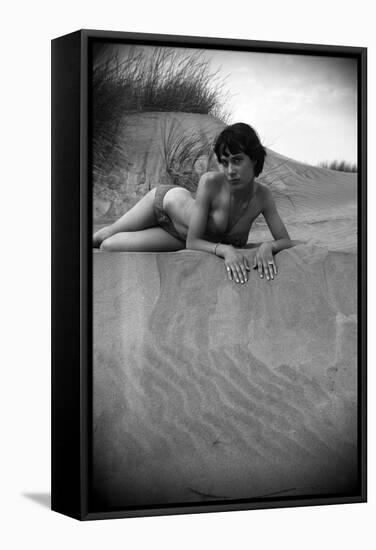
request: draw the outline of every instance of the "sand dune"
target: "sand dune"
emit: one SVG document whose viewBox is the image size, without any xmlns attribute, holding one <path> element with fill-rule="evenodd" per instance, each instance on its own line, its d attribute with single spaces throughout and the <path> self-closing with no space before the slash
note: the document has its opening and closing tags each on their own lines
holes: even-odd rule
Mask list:
<svg viewBox="0 0 376 550">
<path fill-rule="evenodd" d="M 260 180 L 269 185 L 272 191 L 279 211 L 293 239 L 304 240 L 331 250 L 355 252 L 357 243 L 357 174 L 340 172 L 312 166 L 295 161 L 268 149 L 265 168 Z M 250 241 L 263 241 L 270 235 L 261 216 L 250 234 Z"/>
<path fill-rule="evenodd" d="M 105 174 L 94 171 L 93 176 L 94 181 L 93 214 L 95 224 L 114 219 L 126 211 L 150 189 L 160 184 L 167 183 L 186 185 L 192 178 L 197 185 L 201 170 L 216 169 L 217 165 L 211 151 L 212 142 L 225 125 L 213 116 L 187 113 L 175 113 L 147 112 L 143 113 L 126 114 L 121 122 L 116 142 L 119 154 L 113 158 Z"/>
<path fill-rule="evenodd" d="M 246 285 L 237 285 L 226 280 L 222 261 L 210 255 L 186 251 L 168 254 L 94 253 L 94 491 L 98 505 L 117 506 L 182 502 L 203 502 L 212 500 L 350 492 L 356 483 L 357 462 L 356 293 L 356 263 L 354 255 L 328 251 L 314 246 L 302 245 L 278 254 L 279 276 L 272 282 L 260 281 L 255 271 Z"/>
</svg>

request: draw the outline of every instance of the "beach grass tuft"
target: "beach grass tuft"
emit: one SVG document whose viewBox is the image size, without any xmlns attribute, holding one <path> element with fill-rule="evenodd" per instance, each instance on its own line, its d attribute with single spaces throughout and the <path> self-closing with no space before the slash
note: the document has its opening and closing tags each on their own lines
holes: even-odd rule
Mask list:
<svg viewBox="0 0 376 550">
<path fill-rule="evenodd" d="M 318 166 L 322 168 L 325 168 L 330 170 L 355 173 L 357 172 L 357 165 L 343 160 L 341 161 L 336 160 L 332 161 L 324 161 L 319 163 Z"/>
<path fill-rule="evenodd" d="M 127 113 L 160 111 L 161 112 L 181 112 L 207 114 L 215 117 L 224 122 L 228 122 L 228 115 L 222 106 L 226 96 L 224 92 L 224 81 L 219 78 L 218 72 L 211 70 L 210 63 L 203 51 L 160 47 L 144 48 L 130 47 L 121 54 L 119 49 L 99 45 L 94 52 L 92 80 L 93 165 L 95 175 L 100 176 L 108 170 L 110 164 L 120 160 L 126 164 L 126 154 L 117 148 L 117 135 Z M 181 162 L 191 146 L 186 143 L 175 147 L 179 152 Z M 168 155 L 171 173 L 173 170 L 170 151 Z"/>
</svg>

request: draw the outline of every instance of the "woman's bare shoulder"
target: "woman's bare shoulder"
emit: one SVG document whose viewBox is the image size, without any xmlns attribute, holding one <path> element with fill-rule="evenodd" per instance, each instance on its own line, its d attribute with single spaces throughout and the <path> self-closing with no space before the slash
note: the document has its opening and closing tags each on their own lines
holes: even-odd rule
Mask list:
<svg viewBox="0 0 376 550">
<path fill-rule="evenodd" d="M 272 193 L 270 189 L 267 185 L 259 183 L 258 182 L 258 187 L 257 191 L 259 196 L 262 203 L 267 203 L 274 200 L 273 197 Z"/>
<path fill-rule="evenodd" d="M 201 176 L 200 181 L 203 181 L 211 183 L 212 182 L 222 182 L 226 180 L 224 173 L 216 171 L 208 171 Z"/>
<path fill-rule="evenodd" d="M 215 191 L 218 192 L 218 185 L 224 185 L 226 181 L 225 175 L 221 172 L 210 171 L 203 174 L 200 179 L 198 186 L 198 190 L 209 192 Z"/>
</svg>

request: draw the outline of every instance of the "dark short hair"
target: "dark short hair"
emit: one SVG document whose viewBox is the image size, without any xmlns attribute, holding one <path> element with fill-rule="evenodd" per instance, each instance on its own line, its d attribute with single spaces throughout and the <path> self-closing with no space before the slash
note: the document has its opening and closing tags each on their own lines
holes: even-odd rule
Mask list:
<svg viewBox="0 0 376 550">
<path fill-rule="evenodd" d="M 228 150 L 230 154 L 236 154 L 242 152 L 249 156 L 251 160 L 255 161 L 255 175 L 256 177 L 261 173 L 263 169 L 266 152 L 255 130 L 247 124 L 243 123 L 237 123 L 228 126 L 220 133 L 216 140 L 214 147 L 214 151 L 219 162 L 221 163 L 221 157 L 226 154 L 226 150 Z"/>
</svg>

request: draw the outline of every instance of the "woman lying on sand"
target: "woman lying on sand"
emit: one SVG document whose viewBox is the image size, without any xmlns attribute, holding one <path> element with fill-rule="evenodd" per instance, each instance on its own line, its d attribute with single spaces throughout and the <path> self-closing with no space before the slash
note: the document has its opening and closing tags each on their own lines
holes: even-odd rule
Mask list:
<svg viewBox="0 0 376 550">
<path fill-rule="evenodd" d="M 113 224 L 103 228 L 94 234 L 92 245 L 106 251 L 136 251 L 161 252 L 188 249 L 204 251 L 223 258 L 229 279 L 244 284 L 248 279 L 249 263 L 241 248 L 247 244 L 248 234 L 255 219 L 262 213 L 274 238 L 274 242 L 265 242 L 256 250 L 253 266 L 262 278 L 273 279 L 277 272 L 274 255 L 278 252 L 293 245 L 278 213 L 270 189 L 254 180 L 262 171 L 266 153 L 255 131 L 248 124 L 238 123 L 225 128 L 217 138 L 214 149 L 222 171 L 204 173 L 199 182 L 195 200 L 187 189 L 172 185 L 162 185 L 149 191 L 138 203 Z"/>
</svg>

